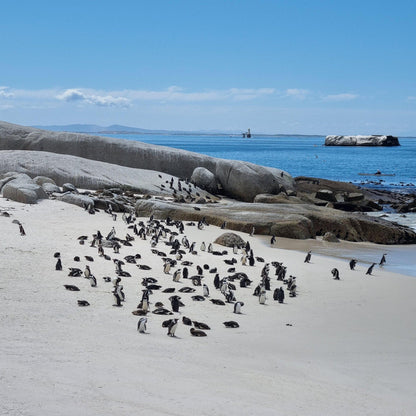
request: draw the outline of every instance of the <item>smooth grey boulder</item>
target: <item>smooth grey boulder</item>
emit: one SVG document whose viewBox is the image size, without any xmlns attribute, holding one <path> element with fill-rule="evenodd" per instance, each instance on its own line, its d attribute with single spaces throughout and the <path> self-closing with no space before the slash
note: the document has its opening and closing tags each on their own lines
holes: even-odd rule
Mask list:
<svg viewBox="0 0 416 416">
<path fill-rule="evenodd" d="M 71 183 L 64 183 L 62 186 L 62 191 L 65 192 L 73 192 L 78 193 L 78 191 L 76 187 Z"/>
<path fill-rule="evenodd" d="M 180 204 L 172 202 L 152 200 L 138 200 L 135 205 L 136 215 L 147 217 L 151 215 L 158 219 L 165 219 L 169 216 L 172 220 L 198 221 L 204 218 L 211 224 L 219 226 L 225 221 L 229 230 L 236 230 L 250 233 L 254 225 L 257 234 L 303 239 L 321 236 L 328 232 L 332 232 L 338 238 L 349 241 L 368 241 L 381 244 L 416 244 L 416 232 L 409 228 L 381 219 L 371 217 L 361 213 L 350 213 L 328 208 L 305 204 L 266 204 L 235 202 L 230 203 L 208 204 L 202 206 L 196 211 L 191 204 Z"/>
<path fill-rule="evenodd" d="M 94 207 L 94 201 L 92 197 L 76 193 L 68 192 L 59 196 L 58 195 L 57 200 L 68 203 L 76 205 L 82 207 L 88 206 L 90 205 Z"/>
<path fill-rule="evenodd" d="M 2 187 L 2 191 L 3 197 L 19 202 L 27 204 L 35 204 L 38 199 L 47 199 L 48 197 L 45 191 L 39 185 L 35 184 L 31 178 L 27 175 L 23 174 L 17 174 L 15 178 L 9 181 Z"/>
<path fill-rule="evenodd" d="M 302 204 L 305 202 L 295 196 L 289 196 L 285 193 L 282 192 L 276 195 L 268 194 L 262 194 L 256 195 L 253 202 L 257 203 L 280 204 Z"/>
<path fill-rule="evenodd" d="M 325 141 L 325 146 L 399 146 L 400 144 L 398 138 L 393 136 L 387 135 L 359 135 L 353 136 L 331 135 L 327 135 Z"/>
<path fill-rule="evenodd" d="M 48 193 L 60 193 L 61 191 L 61 190 L 58 186 L 53 183 L 48 182 L 44 182 L 41 186 L 42 186 L 43 190 Z"/>
<path fill-rule="evenodd" d="M 258 193 L 277 193 L 281 188 L 294 189 L 294 180 L 288 173 L 279 169 L 264 167 L 246 162 L 225 160 L 187 151 L 128 140 L 80 134 L 48 131 L 6 123 L 0 121 L 0 150 L 30 150 L 57 153 L 76 156 L 88 159 L 111 163 L 117 165 L 162 172 L 182 178 L 190 178 L 195 168 L 204 167 L 214 174 L 217 181 L 220 185 L 224 194 L 233 198 L 251 202 Z"/>
<path fill-rule="evenodd" d="M 245 242 L 240 236 L 234 233 L 224 233 L 215 239 L 214 243 L 228 247 L 233 247 L 235 246 L 239 248 L 244 247 L 246 243 Z"/>
<path fill-rule="evenodd" d="M 191 182 L 203 189 L 207 190 L 209 192 L 214 194 L 218 193 L 218 187 L 216 179 L 214 174 L 207 169 L 202 167 L 198 167 L 194 169 L 191 178 Z"/>
<path fill-rule="evenodd" d="M 47 152 L 15 150 L 0 150 L 0 175 L 15 171 L 33 176 L 43 176 L 53 179 L 57 185 L 61 186 L 66 183 L 71 183 L 77 188 L 94 190 L 107 188 L 119 192 L 130 190 L 142 194 L 172 196 L 173 190 L 166 184 L 173 176 L 150 170 L 137 169 L 91 160 L 73 156 Z M 192 192 L 197 192 L 204 197 L 209 196 L 212 200 L 219 199 L 199 188 L 194 188 Z M 185 191 L 176 190 L 178 198 L 181 195 L 189 197 Z M 11 179 L 7 177 L 0 179 L 0 184 Z M 179 178 L 175 178 L 175 185 Z M 196 198 L 196 193 L 191 195 Z"/>
<path fill-rule="evenodd" d="M 48 183 L 56 185 L 55 181 L 52 179 L 48 177 L 42 176 L 37 176 L 33 178 L 34 183 L 41 186 L 46 183 Z"/>
</svg>

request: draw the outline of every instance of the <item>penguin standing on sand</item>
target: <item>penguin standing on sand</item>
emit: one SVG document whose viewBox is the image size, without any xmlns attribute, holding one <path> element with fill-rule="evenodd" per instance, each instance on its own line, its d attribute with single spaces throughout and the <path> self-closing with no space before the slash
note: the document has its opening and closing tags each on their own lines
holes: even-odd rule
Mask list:
<svg viewBox="0 0 416 416">
<path fill-rule="evenodd" d="M 366 275 L 372 275 L 372 273 L 373 269 L 376 264 L 377 263 L 373 263 L 368 269 L 366 273 Z"/>
<path fill-rule="evenodd" d="M 169 274 L 171 266 L 171 263 L 168 261 L 166 261 L 164 267 L 164 272 L 165 274 Z"/>
<path fill-rule="evenodd" d="M 200 248 L 201 251 L 205 251 L 206 249 L 206 247 L 205 242 L 202 242 Z"/>
<path fill-rule="evenodd" d="M 216 289 L 219 289 L 220 287 L 220 281 L 219 274 L 217 273 L 214 278 L 214 285 Z"/>
<path fill-rule="evenodd" d="M 388 255 L 386 253 L 384 254 L 383 255 L 380 261 L 379 265 L 381 266 L 385 265 L 383 264 L 386 263 L 386 257 L 384 256 Z"/>
<path fill-rule="evenodd" d="M 174 319 L 172 319 L 168 327 L 168 331 L 167 335 L 171 337 L 175 337 L 175 332 L 177 328 L 178 324 L 178 319 L 176 318 Z"/>
<path fill-rule="evenodd" d="M 90 267 L 87 265 L 84 271 L 84 277 L 88 279 L 90 278 L 91 274 Z"/>
<path fill-rule="evenodd" d="M 179 305 L 180 307 L 179 297 L 177 296 L 172 296 L 170 300 L 171 300 L 171 305 L 173 313 L 174 312 L 179 312 Z"/>
<path fill-rule="evenodd" d="M 305 263 L 310 263 L 311 257 L 311 251 L 309 251 L 306 256 L 304 262 Z"/>
<path fill-rule="evenodd" d="M 209 297 L 209 289 L 207 285 L 205 284 L 203 284 L 203 296 L 205 297 Z"/>
<path fill-rule="evenodd" d="M 259 299 L 259 303 L 261 304 L 265 304 L 266 300 L 266 291 L 264 287 L 261 287 L 260 290 Z"/>
<path fill-rule="evenodd" d="M 57 271 L 61 271 L 62 269 L 62 265 L 61 258 L 59 257 L 56 264 L 55 268 Z"/>
<path fill-rule="evenodd" d="M 19 229 L 21 236 L 25 236 L 26 234 L 24 229 L 21 223 L 19 223 Z"/>
<path fill-rule="evenodd" d="M 173 279 L 174 282 L 178 282 L 181 277 L 181 269 L 178 269 L 174 272 Z"/>
<path fill-rule="evenodd" d="M 355 259 L 353 259 L 349 262 L 350 270 L 354 270 L 357 262 Z"/>
<path fill-rule="evenodd" d="M 238 247 L 235 245 L 233 245 L 233 254 L 237 254 L 238 252 Z"/>
<path fill-rule="evenodd" d="M 241 314 L 241 307 L 244 306 L 244 302 L 238 301 L 236 303 L 235 301 L 234 308 L 233 312 L 236 314 Z"/>
<path fill-rule="evenodd" d="M 112 293 L 113 293 L 114 298 L 116 303 L 113 306 L 121 307 L 122 306 L 121 302 L 121 298 L 117 290 L 117 286 L 115 286 Z"/>
<path fill-rule="evenodd" d="M 339 273 L 338 269 L 337 268 L 333 268 L 331 271 L 331 273 L 333 276 L 334 280 L 340 280 Z"/>
<path fill-rule="evenodd" d="M 97 281 L 94 275 L 91 274 L 89 278 L 90 283 L 91 287 L 96 287 L 97 285 Z"/>
<path fill-rule="evenodd" d="M 272 245 L 274 245 L 276 241 L 276 238 L 274 234 L 273 234 L 271 238 L 270 243 Z"/>
<path fill-rule="evenodd" d="M 182 273 L 182 277 L 185 279 L 187 279 L 189 274 L 188 268 L 186 267 L 184 267 Z"/>
<path fill-rule="evenodd" d="M 280 287 L 278 294 L 278 301 L 279 303 L 283 303 L 284 301 L 285 296 L 284 292 L 283 287 Z"/>
<path fill-rule="evenodd" d="M 145 333 L 146 331 L 147 318 L 146 317 L 142 317 L 138 322 L 137 329 L 139 333 Z"/>
</svg>

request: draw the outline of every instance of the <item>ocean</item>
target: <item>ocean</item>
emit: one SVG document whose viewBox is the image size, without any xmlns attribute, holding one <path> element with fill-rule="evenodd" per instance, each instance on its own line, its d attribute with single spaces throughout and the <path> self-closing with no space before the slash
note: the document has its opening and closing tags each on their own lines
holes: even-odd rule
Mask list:
<svg viewBox="0 0 416 416">
<path fill-rule="evenodd" d="M 283 169 L 293 176 L 307 176 L 349 182 L 371 188 L 390 190 L 406 193 L 416 193 L 416 138 L 399 138 L 401 146 L 393 147 L 324 147 L 325 136 L 253 136 L 249 139 L 241 137 L 228 135 L 133 134 L 104 134 L 108 137 L 120 138 L 186 150 L 219 158 L 247 161 L 255 164 Z M 341 257 L 354 257 L 365 263 L 371 263 L 382 251 L 388 253 L 390 261 L 383 268 L 399 273 L 416 276 L 416 246 L 383 246 L 371 248 L 345 244 L 341 249 L 329 244 L 316 244 L 310 241 L 317 253 Z M 387 219 L 399 222 L 409 226 L 416 230 L 416 214 L 406 214 L 406 217 L 389 213 Z M 377 171 L 389 176 L 372 176 Z"/>
</svg>

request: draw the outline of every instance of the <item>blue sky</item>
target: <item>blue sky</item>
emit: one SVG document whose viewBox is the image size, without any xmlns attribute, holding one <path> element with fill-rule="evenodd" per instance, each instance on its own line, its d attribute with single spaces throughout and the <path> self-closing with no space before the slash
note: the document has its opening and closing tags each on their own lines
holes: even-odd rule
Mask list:
<svg viewBox="0 0 416 416">
<path fill-rule="evenodd" d="M 336 134 L 380 133 L 416 136 L 416 1 L 370 1 L 225 0 L 77 1 L 25 1 L 3 0 L 1 4 L 0 47 L 0 119 L 18 124 L 35 125 L 83 123 L 106 125 L 121 124 L 152 129 L 215 130 L 244 130 L 250 127 L 254 132 L 273 133 Z"/>
</svg>

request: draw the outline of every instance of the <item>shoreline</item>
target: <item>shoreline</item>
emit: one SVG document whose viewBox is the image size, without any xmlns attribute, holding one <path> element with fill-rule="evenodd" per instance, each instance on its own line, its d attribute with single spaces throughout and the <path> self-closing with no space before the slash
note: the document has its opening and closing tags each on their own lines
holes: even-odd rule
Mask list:
<svg viewBox="0 0 416 416">
<path fill-rule="evenodd" d="M 295 251 L 305 253 L 310 250 L 314 253 L 327 257 L 347 260 L 356 259 L 358 263 L 369 265 L 374 262 L 378 264 L 383 254 L 387 252 L 387 262 L 381 269 L 400 275 L 416 277 L 416 259 L 414 255 L 416 249 L 416 245 L 385 245 L 366 242 L 351 242 L 340 240 L 340 242 L 334 243 L 324 241 L 320 238 L 303 240 L 278 237 L 273 248 Z M 265 245 L 269 245 L 270 236 L 266 236 L 256 235 Z"/>
</svg>

